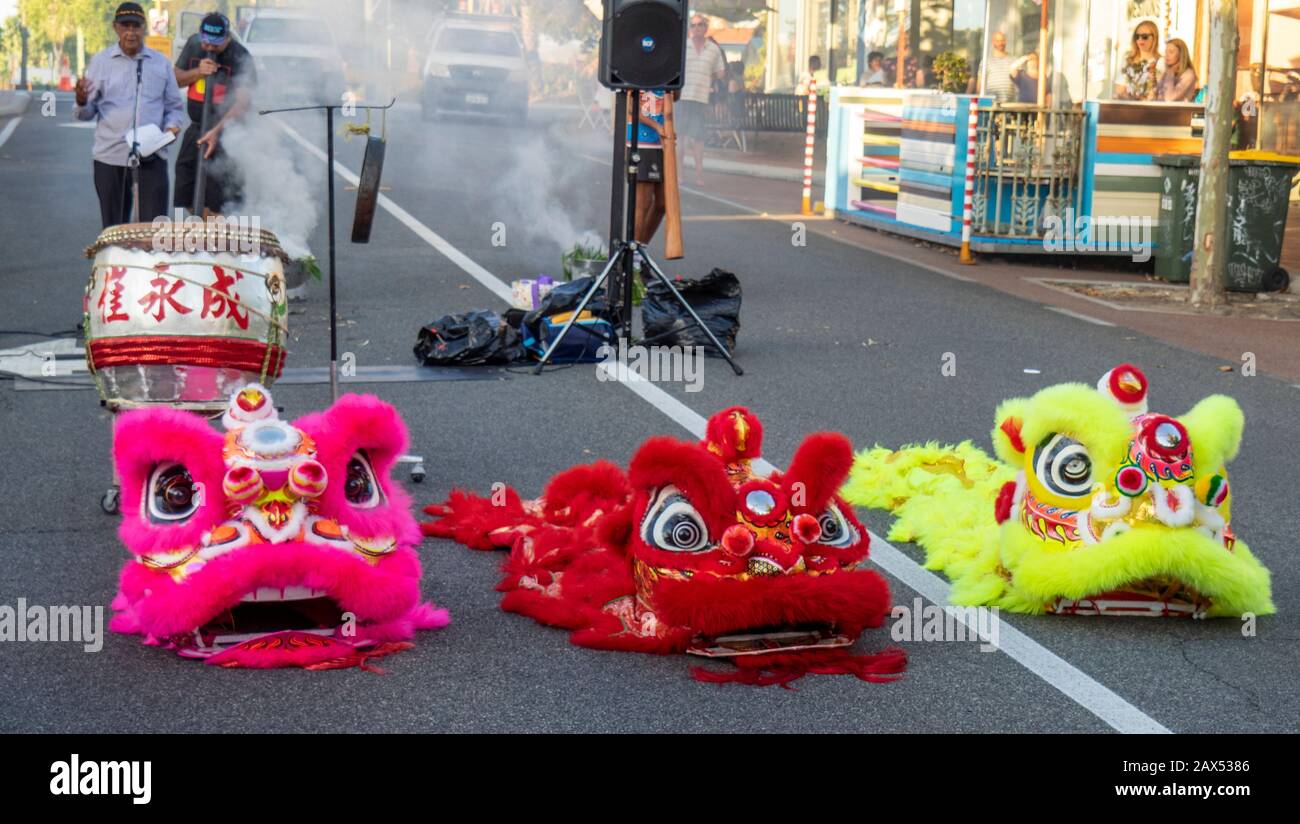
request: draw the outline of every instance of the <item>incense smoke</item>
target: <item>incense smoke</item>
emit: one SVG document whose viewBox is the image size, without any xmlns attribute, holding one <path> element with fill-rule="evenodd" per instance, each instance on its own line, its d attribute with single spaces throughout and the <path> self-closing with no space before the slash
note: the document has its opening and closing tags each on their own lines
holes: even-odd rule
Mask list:
<svg viewBox="0 0 1300 824">
<path fill-rule="evenodd" d="M 532 242 L 552 241 L 562 253 L 580 243 L 586 246 L 605 246 L 601 234 L 590 228 L 581 228 L 574 214 L 575 207 L 587 200 L 576 196 L 592 181 L 593 165 L 548 142 L 543 135 L 533 135 L 514 148 L 510 165 L 498 179 L 493 189 L 494 210 L 514 233 L 522 231 L 525 240 Z M 604 173 L 595 177 L 603 183 Z"/>
<path fill-rule="evenodd" d="M 310 255 L 309 239 L 321 216 L 320 204 L 324 187 L 324 164 L 292 143 L 290 139 L 269 117 L 250 112 L 243 118 L 227 125 L 220 137 L 226 153 L 220 169 L 242 186 L 242 200 L 222 208 L 224 213 L 258 217 L 263 228 L 274 233 L 291 260 Z"/>
</svg>

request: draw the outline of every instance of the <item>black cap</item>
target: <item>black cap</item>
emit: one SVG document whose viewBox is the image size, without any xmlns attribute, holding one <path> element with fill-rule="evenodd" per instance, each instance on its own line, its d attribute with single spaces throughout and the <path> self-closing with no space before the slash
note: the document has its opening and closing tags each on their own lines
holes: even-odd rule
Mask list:
<svg viewBox="0 0 1300 824">
<path fill-rule="evenodd" d="M 229 34 L 230 25 L 228 19 L 223 15 L 217 12 L 211 12 L 202 19 L 199 29 L 200 38 L 203 43 L 214 46 L 218 46 L 225 42 Z"/>
<path fill-rule="evenodd" d="M 135 22 L 142 26 L 146 25 L 146 20 L 144 10 L 140 4 L 135 2 L 123 2 L 117 8 L 114 17 L 114 22 Z"/>
</svg>

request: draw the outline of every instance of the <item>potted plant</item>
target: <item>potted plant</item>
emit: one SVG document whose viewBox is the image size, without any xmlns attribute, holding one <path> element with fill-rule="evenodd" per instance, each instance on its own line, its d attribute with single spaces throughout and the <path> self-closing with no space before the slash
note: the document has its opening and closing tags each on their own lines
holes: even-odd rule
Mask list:
<svg viewBox="0 0 1300 824">
<path fill-rule="evenodd" d="M 969 63 L 965 57 L 953 51 L 946 51 L 936 56 L 933 65 L 933 70 L 942 91 L 948 93 L 963 93 L 967 90 L 970 77 L 970 68 Z"/>
<path fill-rule="evenodd" d="M 606 250 L 599 243 L 580 241 L 562 256 L 562 266 L 564 281 L 571 281 L 574 277 L 595 276 L 599 274 L 606 264 L 608 259 Z"/>
</svg>

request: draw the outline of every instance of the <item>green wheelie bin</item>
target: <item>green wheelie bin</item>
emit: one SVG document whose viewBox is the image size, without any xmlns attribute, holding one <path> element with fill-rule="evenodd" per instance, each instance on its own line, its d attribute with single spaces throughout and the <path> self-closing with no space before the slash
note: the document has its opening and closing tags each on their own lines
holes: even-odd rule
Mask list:
<svg viewBox="0 0 1300 824">
<path fill-rule="evenodd" d="M 1279 264 L 1293 179 L 1300 166 L 1300 159 L 1266 152 L 1239 151 L 1230 153 L 1229 171 L 1227 240 L 1229 247 L 1224 286 L 1231 291 L 1252 292 L 1285 290 L 1289 284 L 1290 276 Z M 1194 239 L 1200 159 L 1199 155 L 1160 155 L 1152 158 L 1162 171 L 1155 268 L 1156 275 L 1170 282 L 1188 282 L 1190 275 Z"/>
</svg>

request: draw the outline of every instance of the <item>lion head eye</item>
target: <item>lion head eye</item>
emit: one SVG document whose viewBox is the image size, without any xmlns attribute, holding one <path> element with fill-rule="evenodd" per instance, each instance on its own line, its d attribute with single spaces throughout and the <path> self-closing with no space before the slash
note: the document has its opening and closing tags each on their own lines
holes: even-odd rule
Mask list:
<svg viewBox="0 0 1300 824">
<path fill-rule="evenodd" d="M 845 517 L 837 504 L 832 503 L 817 517 L 821 531 L 821 536 L 818 543 L 836 548 L 846 548 L 855 544 L 861 539 L 858 531 Z"/>
<path fill-rule="evenodd" d="M 344 495 L 349 503 L 358 508 L 366 509 L 378 506 L 382 500 L 381 490 L 367 455 L 364 451 L 357 451 L 347 463 L 344 485 Z"/>
<path fill-rule="evenodd" d="M 150 521 L 156 523 L 176 523 L 186 520 L 194 514 L 202 503 L 199 488 L 184 465 L 177 463 L 158 464 L 151 474 L 146 495 L 147 516 Z"/>
<path fill-rule="evenodd" d="M 1077 441 L 1060 434 L 1054 434 L 1045 439 L 1035 451 L 1034 462 L 1035 472 L 1040 482 L 1048 489 L 1056 494 L 1068 497 L 1081 497 L 1089 494 L 1092 488 L 1092 460 L 1085 446 Z"/>
<path fill-rule="evenodd" d="M 646 544 L 655 548 L 671 552 L 700 552 L 710 547 L 709 534 L 701 515 L 675 486 L 669 485 L 656 492 L 641 525 L 641 537 Z"/>
</svg>

